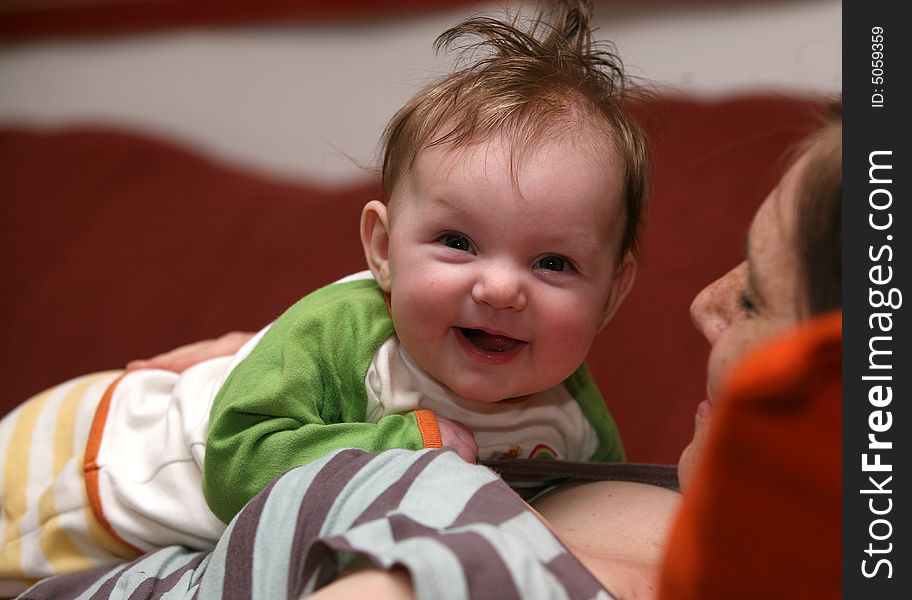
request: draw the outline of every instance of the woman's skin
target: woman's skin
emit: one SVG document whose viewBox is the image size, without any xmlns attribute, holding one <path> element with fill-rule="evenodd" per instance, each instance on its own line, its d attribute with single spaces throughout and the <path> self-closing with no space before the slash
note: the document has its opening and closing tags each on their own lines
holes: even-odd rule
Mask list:
<svg viewBox="0 0 912 600">
<path fill-rule="evenodd" d="M 713 398 L 725 376 L 737 359 L 761 342 L 794 327 L 808 316 L 806 294 L 801 281 L 795 235 L 798 186 L 809 155 L 806 151 L 786 173 L 758 210 L 748 233 L 746 247 L 746 260 L 701 291 L 691 305 L 691 317 L 694 324 L 711 345 L 707 368 L 707 399 L 699 405 L 695 415 L 695 431 L 693 439 L 680 457 L 678 472 L 682 487 L 686 488 L 711 419 Z"/>
<path fill-rule="evenodd" d="M 630 482 L 600 481 L 564 487 L 535 501 L 533 506 L 555 534 L 613 595 L 626 600 L 654 597 L 665 543 L 681 498 L 680 494 L 660 487 Z"/>
<path fill-rule="evenodd" d="M 347 600 L 358 599 L 383 600 L 387 599 L 408 600 L 415 598 L 410 578 L 404 568 L 396 568 L 389 570 L 381 570 L 365 565 L 350 571 L 329 585 L 305 597 L 309 600 Z"/>
<path fill-rule="evenodd" d="M 807 162 L 807 152 L 790 169 L 760 207 L 749 229 L 746 260 L 700 292 L 691 306 L 692 321 L 712 346 L 708 363 L 707 399 L 696 410 L 694 439 L 682 454 L 678 467 L 682 488 L 687 486 L 711 419 L 713 398 L 730 367 L 743 354 L 760 343 L 794 326 L 807 317 L 806 293 L 800 277 L 794 236 L 798 181 Z M 604 481 L 564 487 L 534 502 L 534 509 L 584 565 L 616 596 L 625 600 L 654 597 L 665 542 L 680 500 L 680 494 L 661 488 L 637 483 Z M 414 596 L 407 573 L 401 570 L 386 571 L 365 567 L 354 570 L 310 597 L 320 600 L 360 597 L 381 598 L 410 598 Z M 224 337 L 214 341 L 220 353 L 209 352 L 203 343 L 184 347 L 139 363 L 130 366 L 173 368 L 194 359 L 223 355 L 226 346 Z M 246 335 L 233 333 L 231 343 L 244 342 Z"/>
</svg>

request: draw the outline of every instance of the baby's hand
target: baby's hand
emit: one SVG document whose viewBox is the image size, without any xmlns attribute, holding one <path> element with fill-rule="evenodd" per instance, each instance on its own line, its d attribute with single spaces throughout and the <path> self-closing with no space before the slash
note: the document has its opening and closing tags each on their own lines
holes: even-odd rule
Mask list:
<svg viewBox="0 0 912 600">
<path fill-rule="evenodd" d="M 154 368 L 168 370 L 179 373 L 205 360 L 235 354 L 255 333 L 234 331 L 215 339 L 206 340 L 186 345 L 147 359 L 129 361 L 126 367 L 128 371 L 139 369 L 150 369 Z"/>
<path fill-rule="evenodd" d="M 442 446 L 456 451 L 462 459 L 470 463 L 477 462 L 478 446 L 473 433 L 469 428 L 462 424 L 439 416 L 437 416 L 438 427 L 441 434 Z"/>
</svg>

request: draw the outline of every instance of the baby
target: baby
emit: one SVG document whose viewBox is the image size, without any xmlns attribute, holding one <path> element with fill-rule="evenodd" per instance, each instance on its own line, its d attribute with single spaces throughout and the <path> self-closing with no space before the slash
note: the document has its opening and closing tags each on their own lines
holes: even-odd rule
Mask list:
<svg viewBox="0 0 912 600">
<path fill-rule="evenodd" d="M 556 15 L 555 22 L 539 22 L 540 40 L 508 23 L 476 18 L 443 33 L 437 44 L 450 44 L 471 35 L 483 40 L 472 49 L 494 51 L 419 92 L 391 121 L 384 136 L 383 191 L 389 202 L 369 201 L 362 211 L 361 238 L 370 271 L 319 290 L 298 302 L 249 344 L 213 402 L 206 448 L 203 485 L 211 509 L 226 522 L 277 474 L 345 446 L 365 449 L 451 447 L 467 460 L 522 456 L 605 461 L 624 460 L 617 429 L 583 363 L 594 337 L 609 320 L 633 283 L 632 245 L 639 219 L 644 176 L 643 143 L 620 104 L 619 66 L 591 45 L 585 13 L 577 9 Z"/>
<path fill-rule="evenodd" d="M 73 555 L 64 570 L 85 568 L 172 543 L 204 548 L 217 538 L 228 521 L 278 474 L 345 446 L 365 449 L 450 447 L 468 461 L 519 456 L 620 462 L 624 457 L 616 426 L 583 362 L 597 333 L 604 327 L 634 283 L 636 241 L 647 187 L 648 163 L 643 136 L 622 105 L 627 95 L 619 60 L 591 41 L 587 5 L 575 2 L 527 25 L 475 17 L 447 31 L 436 41 L 439 48 L 477 37 L 467 64 L 418 93 L 394 117 L 385 131 L 382 183 L 385 202 L 372 200 L 364 207 L 359 228 L 369 270 L 341 280 L 303 298 L 231 356 L 203 362 L 179 375 L 161 370 L 142 370 L 78 379 L 43 397 L 74 397 L 72 438 L 77 442 L 60 469 L 41 476 L 27 469 L 15 485 L 7 478 L 3 501 L 17 489 L 56 494 L 56 511 L 22 504 L 21 511 L 3 510 L 4 531 L 20 528 L 22 540 L 16 554 L 0 548 L 0 578 L 16 574 L 37 577 L 60 572 L 39 542 L 29 549 L 26 538 L 67 534 Z M 0 422 L 0 443 L 17 435 L 22 415 L 41 395 Z M 29 448 L 0 447 L 7 462 L 28 457 Z"/>
</svg>

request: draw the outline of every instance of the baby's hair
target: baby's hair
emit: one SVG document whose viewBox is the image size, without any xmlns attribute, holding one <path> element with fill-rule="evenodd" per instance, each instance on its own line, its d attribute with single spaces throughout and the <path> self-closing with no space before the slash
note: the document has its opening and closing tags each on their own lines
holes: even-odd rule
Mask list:
<svg viewBox="0 0 912 600">
<path fill-rule="evenodd" d="M 435 48 L 461 50 L 457 70 L 418 92 L 389 122 L 383 136 L 382 186 L 385 199 L 389 201 L 397 184 L 413 165 L 420 151 L 438 145 L 462 149 L 501 134 L 511 143 L 514 174 L 518 156 L 551 137 L 576 133 L 582 125 L 604 135 L 604 143 L 592 150 L 608 153 L 611 164 L 623 169 L 623 191 L 626 219 L 620 257 L 635 250 L 649 188 L 650 166 L 645 137 L 625 107 L 625 102 L 642 91 L 630 87 L 613 44 L 592 40 L 590 3 L 581 1 L 562 1 L 551 11 L 541 11 L 526 21 L 518 15 L 506 22 L 487 17 L 473 17 L 444 32 L 436 41 Z"/>
</svg>

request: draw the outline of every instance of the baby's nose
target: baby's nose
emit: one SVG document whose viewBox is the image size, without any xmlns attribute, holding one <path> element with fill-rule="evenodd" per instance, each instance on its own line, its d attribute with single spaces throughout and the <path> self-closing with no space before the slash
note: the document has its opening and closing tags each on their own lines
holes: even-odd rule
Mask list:
<svg viewBox="0 0 912 600">
<path fill-rule="evenodd" d="M 520 277 L 508 268 L 498 268 L 494 267 L 486 270 L 480 274 L 472 289 L 472 295 L 474 300 L 479 303 L 483 303 L 497 309 L 506 309 L 521 310 L 526 307 L 527 299 Z"/>
</svg>

